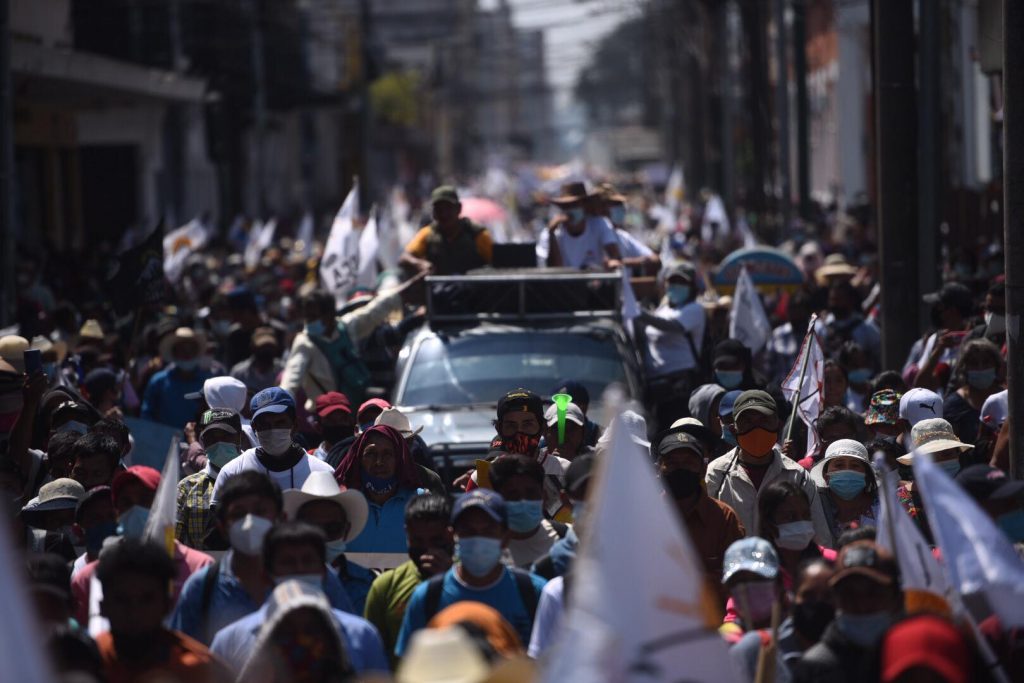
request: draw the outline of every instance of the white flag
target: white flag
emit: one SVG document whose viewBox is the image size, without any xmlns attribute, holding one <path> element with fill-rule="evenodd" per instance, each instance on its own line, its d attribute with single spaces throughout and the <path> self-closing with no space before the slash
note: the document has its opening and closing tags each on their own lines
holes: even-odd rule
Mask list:
<svg viewBox="0 0 1024 683">
<path fill-rule="evenodd" d="M 314 236 L 314 219 L 311 212 L 306 212 L 303 216 L 298 228 L 296 236 L 296 241 L 301 243 L 301 253 L 305 259 L 309 258 L 312 252 Z"/>
<path fill-rule="evenodd" d="M 682 164 L 674 167 L 668 179 L 666 186 L 664 204 L 671 213 L 671 217 L 673 221 L 677 220 L 685 197 L 685 184 Z"/>
<path fill-rule="evenodd" d="M 998 615 L 1004 629 L 1024 627 L 1024 563 L 1007 537 L 959 484 L 932 462 L 931 455 L 913 451 L 914 483 L 920 488 L 930 527 L 941 553 L 949 582 L 955 592 L 969 604 L 983 598 L 991 611 Z"/>
<path fill-rule="evenodd" d="M 792 405 L 797 414 L 807 426 L 807 449 L 805 455 L 810 456 L 818 449 L 819 441 L 815 424 L 821 411 L 824 376 L 824 353 L 816 331 L 817 317 L 812 315 L 804 340 L 794 366 L 781 385 L 782 394 Z"/>
<path fill-rule="evenodd" d="M 877 544 L 894 555 L 898 563 L 907 612 L 929 611 L 950 614 L 950 608 L 946 598 L 949 587 L 943 570 L 932 553 L 929 545 L 909 515 L 898 502 L 896 494 L 899 478 L 896 472 L 890 470 L 884 456 L 880 453 L 875 455 L 875 469 L 879 483 L 880 515 L 877 532 Z"/>
<path fill-rule="evenodd" d="M 611 397 L 606 403 L 614 418 L 609 450 L 599 462 L 599 472 L 590 492 L 591 503 L 574 567 L 573 595 L 553 649 L 543 661 L 540 683 L 612 683 L 667 683 L 681 680 L 726 682 L 736 680 L 725 642 L 719 636 L 720 612 L 715 599 L 704 584 L 704 572 L 690 538 L 655 477 L 649 454 L 632 440 L 621 416 L 625 405 Z"/>
<path fill-rule="evenodd" d="M 378 232 L 377 208 L 372 207 L 367 223 L 363 228 L 359 237 L 359 263 L 355 285 L 362 288 L 375 289 L 379 272 L 377 259 L 380 243 Z"/>
<path fill-rule="evenodd" d="M 196 218 L 188 223 L 174 230 L 164 236 L 163 241 L 164 263 L 164 271 L 168 280 L 174 284 L 178 281 L 183 273 L 186 260 L 190 255 L 204 246 L 208 240 L 208 232 L 204 225 Z"/>
<path fill-rule="evenodd" d="M 717 239 L 724 239 L 730 234 L 731 230 L 729 218 L 720 196 L 714 193 L 706 203 L 702 217 L 701 232 L 701 239 L 705 242 L 711 242 Z"/>
<path fill-rule="evenodd" d="M 744 248 L 755 248 L 759 243 L 744 215 L 741 210 L 737 219 L 737 229 L 743 240 L 743 244 Z"/>
<path fill-rule="evenodd" d="M 256 222 L 250 231 L 249 236 L 244 255 L 244 261 L 247 269 L 252 270 L 258 266 L 263 253 L 272 245 L 276 230 L 276 219 L 273 218 L 265 223 Z"/>
<path fill-rule="evenodd" d="M 623 266 L 620 270 L 622 275 L 622 300 L 621 313 L 623 322 L 628 334 L 633 337 L 633 322 L 640 314 L 641 310 L 631 283 L 629 268 Z"/>
<path fill-rule="evenodd" d="M 160 481 L 142 537 L 147 541 L 159 544 L 173 557 L 174 549 L 177 503 L 176 498 L 180 472 L 179 438 L 172 438 L 167 454 Z"/>
<path fill-rule="evenodd" d="M 731 338 L 739 341 L 755 355 L 762 350 L 767 343 L 771 335 L 772 329 L 762 302 L 755 286 L 747 270 L 743 266 L 737 280 L 730 317 L 729 333 Z"/>
<path fill-rule="evenodd" d="M 359 211 L 358 183 L 356 181 L 335 218 L 324 249 L 319 271 L 321 281 L 325 289 L 333 294 L 339 303 L 343 303 L 356 281 L 359 265 L 359 234 L 354 227 L 354 220 Z"/>
</svg>

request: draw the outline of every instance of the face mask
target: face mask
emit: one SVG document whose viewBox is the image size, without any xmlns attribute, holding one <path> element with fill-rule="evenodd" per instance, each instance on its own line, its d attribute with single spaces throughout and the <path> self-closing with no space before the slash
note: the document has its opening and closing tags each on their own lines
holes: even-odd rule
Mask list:
<svg viewBox="0 0 1024 683">
<path fill-rule="evenodd" d="M 387 495 L 394 491 L 397 486 L 397 477 L 381 478 L 373 476 L 362 470 L 361 477 L 366 491 L 378 495 Z"/>
<path fill-rule="evenodd" d="M 570 223 L 578 223 L 582 221 L 584 217 L 584 210 L 580 207 L 573 207 L 566 210 L 565 209 L 565 213 L 568 218 Z"/>
<path fill-rule="evenodd" d="M 257 432 L 257 436 L 261 449 L 273 456 L 281 455 L 287 451 L 291 445 L 292 441 L 292 436 L 291 429 L 271 429 Z"/>
<path fill-rule="evenodd" d="M 80 434 L 84 434 L 88 432 L 88 426 L 83 423 L 76 421 L 70 421 L 63 424 L 54 431 L 54 433 L 74 432 Z"/>
<path fill-rule="evenodd" d="M 150 513 L 150 509 L 137 505 L 130 508 L 118 517 L 119 532 L 123 537 L 131 539 L 141 539 Z"/>
<path fill-rule="evenodd" d="M 306 331 L 309 335 L 322 337 L 325 336 L 325 326 L 322 320 L 315 320 L 311 322 L 307 322 L 306 327 Z"/>
<path fill-rule="evenodd" d="M 456 544 L 456 553 L 463 568 L 471 575 L 477 577 L 483 577 L 492 572 L 499 562 L 502 554 L 501 540 L 488 537 L 461 537 Z"/>
<path fill-rule="evenodd" d="M 323 589 L 323 574 L 298 574 L 279 577 L 274 580 L 275 585 L 279 585 L 287 581 L 296 581 L 309 587 L 322 591 Z"/>
<path fill-rule="evenodd" d="M 680 306 L 684 304 L 689 300 L 691 292 L 691 288 L 686 285 L 671 284 L 667 288 L 667 296 L 669 301 L 672 306 Z"/>
<path fill-rule="evenodd" d="M 323 440 L 328 443 L 336 444 L 354 435 L 354 430 L 353 426 L 341 425 L 332 425 L 330 426 L 323 426 L 321 429 Z"/>
<path fill-rule="evenodd" d="M 878 642 L 892 623 L 893 617 L 889 612 L 878 612 L 858 615 L 850 614 L 839 614 L 835 617 L 837 628 L 848 638 L 856 644 L 862 647 L 870 647 Z"/>
<path fill-rule="evenodd" d="M 865 384 L 871 381 L 873 371 L 869 368 L 857 368 L 852 370 L 848 373 L 848 377 L 850 384 Z"/>
<path fill-rule="evenodd" d="M 118 530 L 118 523 L 115 521 L 101 523 L 85 530 L 85 534 L 86 548 L 88 553 L 93 556 L 97 555 L 101 549 L 106 538 L 116 535 Z"/>
<path fill-rule="evenodd" d="M 229 541 L 232 548 L 243 555 L 252 556 L 259 556 L 262 551 L 264 537 L 273 525 L 272 521 L 248 513 L 245 517 L 233 523 L 229 529 Z"/>
<path fill-rule="evenodd" d="M 197 359 L 181 360 L 175 359 L 174 364 L 176 368 L 185 372 L 194 372 L 199 366 L 199 360 Z"/>
<path fill-rule="evenodd" d="M 694 496 L 700 491 L 701 485 L 701 476 L 697 473 L 687 469 L 676 469 L 662 475 L 663 485 L 674 500 L 688 499 Z"/>
<path fill-rule="evenodd" d="M 206 453 L 208 461 L 214 469 L 219 470 L 226 464 L 239 456 L 239 448 L 233 444 L 222 442 L 218 442 L 206 448 Z"/>
<path fill-rule="evenodd" d="M 815 532 L 812 521 L 807 520 L 778 524 L 778 532 L 776 540 L 778 547 L 789 550 L 802 550 L 806 549 L 814 536 Z"/>
<path fill-rule="evenodd" d="M 347 542 L 344 538 L 326 542 L 326 557 L 328 564 L 332 564 L 339 557 L 344 554 L 347 546 Z"/>
<path fill-rule="evenodd" d="M 806 639 L 817 642 L 830 622 L 834 619 L 835 609 L 833 605 L 818 601 L 806 601 L 793 605 L 792 612 L 793 622 L 795 630 Z"/>
<path fill-rule="evenodd" d="M 749 455 L 756 458 L 760 458 L 765 457 L 771 454 L 777 439 L 776 433 L 759 427 L 737 436 L 737 440 L 740 448 Z"/>
<path fill-rule="evenodd" d="M 1015 543 L 1024 542 L 1024 510 L 1018 510 L 1001 515 L 995 519 L 997 525 L 1010 540 Z"/>
<path fill-rule="evenodd" d="M 612 223 L 617 226 L 620 226 L 624 224 L 626 214 L 625 207 L 621 206 L 612 206 L 609 210 L 609 216 Z"/>
<path fill-rule="evenodd" d="M 760 581 L 737 584 L 731 590 L 736 605 L 748 622 L 748 626 L 770 618 L 775 597 L 775 591 L 774 584 L 769 581 Z"/>
<path fill-rule="evenodd" d="M 961 469 L 960 463 L 958 459 L 948 460 L 949 461 L 936 462 L 935 464 L 947 473 L 950 477 L 954 477 Z"/>
<path fill-rule="evenodd" d="M 212 330 L 217 337 L 227 337 L 231 330 L 231 321 L 219 319 L 212 321 L 211 326 Z"/>
<path fill-rule="evenodd" d="M 996 372 L 995 368 L 988 368 L 980 370 L 967 370 L 967 382 L 972 388 L 979 389 L 986 389 L 992 386 L 996 378 Z"/>
<path fill-rule="evenodd" d="M 828 483 L 829 489 L 843 500 L 851 500 L 859 495 L 864 489 L 866 485 L 866 477 L 864 473 L 850 470 L 842 470 L 830 474 Z"/>
<path fill-rule="evenodd" d="M 502 444 L 505 450 L 511 454 L 535 456 L 539 447 L 540 439 L 540 435 L 529 435 L 522 433 L 518 433 L 511 437 L 502 439 Z"/>
<path fill-rule="evenodd" d="M 717 383 L 728 390 L 736 389 L 742 381 L 743 377 L 743 372 L 734 370 L 715 370 L 715 375 Z"/>
<path fill-rule="evenodd" d="M 996 335 L 1005 333 L 1006 329 L 1006 320 L 1005 315 L 986 312 L 984 318 L 985 323 L 987 328 L 987 332 Z"/>
<path fill-rule="evenodd" d="M 508 501 L 506 504 L 508 516 L 508 526 L 511 531 L 518 533 L 523 533 L 531 531 L 537 528 L 543 518 L 542 500 L 522 500 L 520 501 Z"/>
<path fill-rule="evenodd" d="M 722 440 L 729 445 L 735 448 L 738 444 L 736 436 L 730 429 L 723 425 L 722 430 Z"/>
</svg>

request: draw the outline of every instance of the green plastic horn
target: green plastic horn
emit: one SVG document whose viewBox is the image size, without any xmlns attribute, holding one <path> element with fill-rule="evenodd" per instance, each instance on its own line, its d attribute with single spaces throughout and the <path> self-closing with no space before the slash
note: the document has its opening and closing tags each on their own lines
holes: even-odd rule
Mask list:
<svg viewBox="0 0 1024 683">
<path fill-rule="evenodd" d="M 569 394 L 560 393 L 552 395 L 552 399 L 556 405 L 557 413 L 558 441 L 560 445 L 564 444 L 565 438 L 566 414 L 568 404 L 571 402 L 572 398 Z"/>
</svg>

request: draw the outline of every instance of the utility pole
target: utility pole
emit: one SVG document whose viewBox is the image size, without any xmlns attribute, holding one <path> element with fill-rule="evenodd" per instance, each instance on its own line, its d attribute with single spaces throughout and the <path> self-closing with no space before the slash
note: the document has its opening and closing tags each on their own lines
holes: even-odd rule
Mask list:
<svg viewBox="0 0 1024 683">
<path fill-rule="evenodd" d="M 1008 386 L 1010 437 L 1010 476 L 1015 479 L 1024 479 L 1024 402 L 1024 358 L 1021 353 L 1024 342 L 1024 223 L 1024 41 L 1015 38 L 1024 28 L 1024 4 L 1017 0 L 1002 0 L 1003 20 L 1004 148 L 1003 160 L 1004 220 L 1004 250 L 1005 254 Z"/>
<path fill-rule="evenodd" d="M 266 126 L 266 103 L 264 57 L 263 53 L 262 12 L 259 0 L 248 0 L 248 7 L 250 11 L 250 58 L 254 83 L 253 94 L 254 134 L 254 151 L 255 195 L 258 219 L 266 218 L 267 206 L 265 188 L 265 157 L 264 142 Z"/>
<path fill-rule="evenodd" d="M 882 302 L 882 367 L 899 367 L 917 335 L 916 315 L 908 317 L 908 311 L 918 311 L 922 304 L 917 290 L 918 276 L 917 247 L 916 242 L 917 202 L 909 200 L 918 192 L 917 139 L 917 109 L 915 87 L 915 52 L 907 47 L 914 45 L 914 0 L 873 0 L 872 24 L 873 40 L 873 74 L 875 118 L 875 144 L 877 164 L 878 224 Z"/>
<path fill-rule="evenodd" d="M 788 235 L 791 216 L 792 192 L 790 161 L 789 99 L 788 70 L 789 66 L 788 55 L 788 33 L 786 23 L 786 12 L 787 0 L 775 0 L 775 7 L 774 19 L 776 35 L 776 61 L 777 65 L 776 82 L 776 117 L 778 128 L 777 140 L 778 148 L 779 198 L 779 208 L 781 220 L 781 234 L 783 238 Z"/>
<path fill-rule="evenodd" d="M 809 114 L 809 108 L 807 87 L 806 16 L 806 0 L 792 0 L 793 21 L 792 26 L 793 63 L 795 85 L 797 177 L 797 192 L 799 200 L 799 215 L 805 219 L 810 218 L 811 209 L 810 202 Z"/>
<path fill-rule="evenodd" d="M 16 313 L 15 276 L 15 247 L 14 199 L 13 128 L 13 94 L 10 71 L 10 0 L 0 0 L 0 235 L 2 239 L 2 295 L 0 299 L 0 320 L 5 325 L 13 324 Z"/>
</svg>

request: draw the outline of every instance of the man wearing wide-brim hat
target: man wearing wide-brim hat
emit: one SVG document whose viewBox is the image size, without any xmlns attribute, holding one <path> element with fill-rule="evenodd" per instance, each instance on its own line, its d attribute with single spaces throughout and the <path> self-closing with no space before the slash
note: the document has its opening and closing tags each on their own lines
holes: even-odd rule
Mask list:
<svg viewBox="0 0 1024 683">
<path fill-rule="evenodd" d="M 604 268 L 610 270 L 620 266 L 622 257 L 618 239 L 610 221 L 605 217 L 586 210 L 585 205 L 600 197 L 596 192 L 589 190 L 583 182 L 572 182 L 562 186 L 560 195 L 549 200 L 562 212 L 550 224 L 538 242 L 538 255 L 550 267 L 564 267 L 582 269 Z"/>
<path fill-rule="evenodd" d="M 400 259 L 400 264 L 416 272 L 425 272 L 438 275 L 457 275 L 492 263 L 493 241 L 488 230 L 461 216 L 462 206 L 455 186 L 444 185 L 435 189 L 431 196 L 433 222 L 420 229 L 406 247 Z"/>
<path fill-rule="evenodd" d="M 179 327 L 160 341 L 160 353 L 166 365 L 164 369 L 153 375 L 145 389 L 140 417 L 180 429 L 195 418 L 197 405 L 185 395 L 202 391 L 204 382 L 212 376 L 209 370 L 200 365 L 206 347 L 204 335 L 188 327 Z"/>
<path fill-rule="evenodd" d="M 604 183 L 599 187 L 600 214 L 606 217 L 612 224 L 618 239 L 623 264 L 628 267 L 642 269 L 642 274 L 649 275 L 656 274 L 661 266 L 661 257 L 646 244 L 638 239 L 625 228 L 626 210 L 627 197 L 619 192 L 611 183 Z"/>
</svg>

